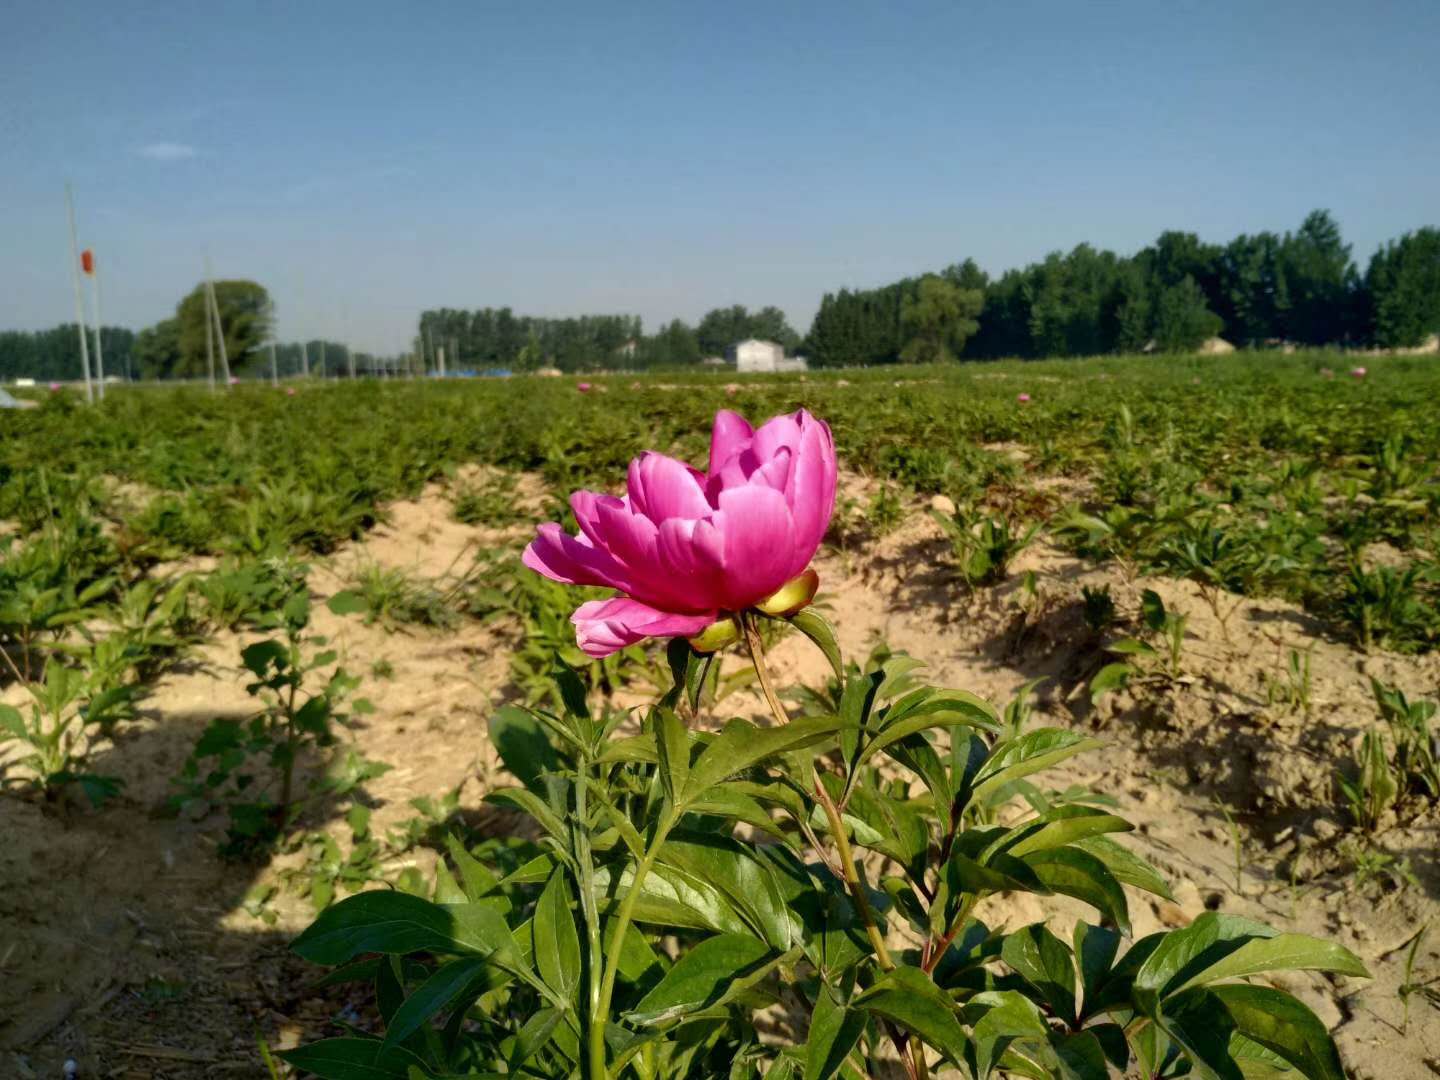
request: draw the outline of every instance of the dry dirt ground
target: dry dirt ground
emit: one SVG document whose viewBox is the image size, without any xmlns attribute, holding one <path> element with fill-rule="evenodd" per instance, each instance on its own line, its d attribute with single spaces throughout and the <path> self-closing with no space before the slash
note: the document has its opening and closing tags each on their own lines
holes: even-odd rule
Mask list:
<svg viewBox="0 0 1440 1080">
<path fill-rule="evenodd" d="M 1175 903 L 1131 895 L 1136 934 L 1182 925 L 1207 908 L 1250 915 L 1279 927 L 1337 938 L 1367 962 L 1372 981 L 1288 974 L 1275 982 L 1303 997 L 1334 1030 L 1352 1076 L 1390 1080 L 1440 1074 L 1440 1013 L 1422 996 L 1412 997 L 1408 1028 L 1401 1031 L 1403 946 L 1440 911 L 1440 849 L 1434 812 L 1382 836 L 1387 851 L 1409 861 L 1414 884 L 1356 888 L 1341 850 L 1349 827 L 1334 795 L 1333 774 L 1376 717 L 1367 682 L 1371 674 L 1422 697 L 1440 689 L 1440 659 L 1364 654 L 1328 637 L 1306 614 L 1282 602 L 1243 602 L 1222 630 L 1191 585 L 1167 580 L 1129 580 L 1113 566 L 1094 568 L 1040 542 L 1023 554 L 1007 584 L 971 595 L 949 577 L 939 527 L 919 512 L 894 533 L 821 556 L 822 595 L 848 656 L 862 660 L 877 641 L 925 660 L 933 683 L 974 691 L 1001 705 L 1035 679 L 1035 723 L 1068 725 L 1099 733 L 1107 747 L 1048 775 L 1053 787 L 1079 783 L 1114 796 L 1137 828 L 1130 841 L 1172 880 Z M 280 890 L 269 925 L 245 910 L 244 899 L 298 857 L 260 868 L 226 864 L 213 853 L 217 821 L 183 822 L 154 816 L 199 731 L 214 717 L 252 711 L 237 663 L 244 635 L 213 641 L 161 679 L 143 703 L 143 718 L 104 748 L 96 770 L 125 778 L 124 797 L 102 811 L 59 814 L 11 797 L 0 804 L 0 1077 L 60 1077 L 67 1058 L 78 1062 L 80 1078 L 263 1077 L 256 1035 L 277 1049 L 335 1032 L 332 1018 L 353 1008 L 346 996 L 310 988 L 316 972 L 288 954 L 286 944 L 313 916 L 305 898 Z M 317 608 L 316 630 L 331 635 L 377 709 L 352 735 L 366 757 L 396 766 L 367 785 L 378 834 L 415 814 L 408 800 L 458 790 L 462 813 L 478 813 L 483 792 L 503 780 L 486 734 L 487 711 L 506 694 L 506 629 L 468 621 L 455 632 L 391 633 Z M 1119 694 L 1092 708 L 1084 684 L 1106 658 L 1081 618 L 1081 587 L 1109 584 L 1122 614 L 1134 615 L 1142 588 L 1152 587 L 1191 618 L 1179 685 Z M 453 523 L 447 494 L 439 487 L 392 509 L 391 522 L 313 570 L 312 586 L 320 596 L 334 591 L 355 559 L 436 576 L 451 570 L 475 544 L 522 544 L 526 529 L 495 533 Z M 1312 650 L 1313 705 L 1308 716 L 1268 702 L 1266 689 L 1290 647 Z M 820 682 L 827 668 L 809 644 L 792 636 L 773 653 L 781 682 Z M 1063 922 L 1079 910 L 1026 898 L 992 900 L 981 916 L 1017 927 L 1047 914 Z M 1418 953 L 1416 980 L 1440 974 L 1439 926 Z M 724 712 L 762 716 L 758 702 L 739 695 L 723 702 Z M 315 824 L 348 838 L 339 810 Z M 394 670 L 388 679 L 371 674 L 381 658 Z M 1034 571 L 1034 596 L 1020 588 L 1026 571 Z M 1241 826 L 1238 850 L 1225 811 Z"/>
</svg>

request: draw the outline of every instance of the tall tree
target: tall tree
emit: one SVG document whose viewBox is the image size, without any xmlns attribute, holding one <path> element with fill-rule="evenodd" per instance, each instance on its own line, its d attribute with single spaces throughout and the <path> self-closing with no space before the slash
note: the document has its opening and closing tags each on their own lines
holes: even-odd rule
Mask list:
<svg viewBox="0 0 1440 1080">
<path fill-rule="evenodd" d="M 1426 227 L 1405 235 L 1379 249 L 1371 259 L 1365 278 L 1366 314 L 1370 338 L 1383 348 L 1412 347 L 1420 344 L 1431 334 L 1440 333 L 1440 229 Z"/>
<path fill-rule="evenodd" d="M 215 281 L 213 287 L 227 354 L 232 370 L 242 370 L 258 361 L 259 350 L 271 333 L 271 304 L 267 291 L 257 283 L 245 280 Z M 203 282 L 181 301 L 177 309 L 179 359 L 172 374 L 183 377 L 201 377 L 208 374 L 206 339 L 207 306 L 205 299 L 205 287 Z"/>
<path fill-rule="evenodd" d="M 946 278 L 927 274 L 918 281 L 914 294 L 903 302 L 900 324 L 909 338 L 899 356 L 906 361 L 931 363 L 952 361 L 963 349 L 966 341 L 979 327 L 977 319 L 983 307 L 984 295 L 980 289 L 968 289 Z"/>
</svg>

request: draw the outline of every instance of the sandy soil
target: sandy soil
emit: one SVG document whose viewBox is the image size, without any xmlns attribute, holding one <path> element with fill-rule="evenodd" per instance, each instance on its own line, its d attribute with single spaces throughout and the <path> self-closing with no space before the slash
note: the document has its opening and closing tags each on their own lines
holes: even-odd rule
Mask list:
<svg viewBox="0 0 1440 1080">
<path fill-rule="evenodd" d="M 888 537 L 822 556 L 823 597 L 849 656 L 860 660 L 878 640 L 926 660 L 935 684 L 966 688 L 1000 704 L 1037 678 L 1035 722 L 1097 730 L 1108 747 L 1047 776 L 1055 788 L 1077 782 L 1114 796 L 1137 828 L 1130 841 L 1171 878 L 1176 903 L 1132 897 L 1136 933 L 1183 924 L 1207 908 L 1252 915 L 1279 927 L 1336 937 L 1359 954 L 1376 976 L 1371 981 L 1288 975 L 1276 983 L 1302 996 L 1334 1030 L 1352 1075 L 1398 1080 L 1440 1071 L 1440 1013 L 1417 995 L 1405 1036 L 1400 1035 L 1403 945 L 1440 911 L 1440 831 L 1434 813 L 1383 834 L 1386 850 L 1408 860 L 1419 885 L 1359 892 L 1346 881 L 1345 818 L 1335 802 L 1332 777 L 1360 734 L 1375 722 L 1369 675 L 1431 697 L 1440 685 L 1440 659 L 1365 655 L 1325 636 L 1309 616 L 1284 602 L 1243 602 L 1222 630 L 1190 584 L 1165 580 L 1126 580 L 1115 567 L 1094 568 L 1041 543 L 1023 554 L 1007 584 L 972 595 L 948 577 L 939 528 L 918 512 Z M 123 776 L 126 794 L 103 812 L 61 815 L 13 798 L 0 803 L 0 1076 L 55 1077 L 71 1057 L 84 1077 L 261 1077 L 255 1032 L 278 1048 L 327 1034 L 346 997 L 309 989 L 316 972 L 289 956 L 285 945 L 312 917 L 305 899 L 281 891 L 269 926 L 244 910 L 253 886 L 274 883 L 292 855 L 263 868 L 226 864 L 212 853 L 217 822 L 166 821 L 153 816 L 200 729 L 214 717 L 252 711 L 238 668 L 238 649 L 255 634 L 214 640 L 160 680 L 143 704 L 144 718 L 103 749 L 97 771 Z M 468 622 L 455 632 L 392 633 L 320 610 L 316 630 L 331 635 L 377 709 L 352 735 L 365 756 L 397 766 L 366 786 L 378 832 L 414 815 L 409 799 L 459 790 L 462 811 L 474 812 L 499 771 L 484 728 L 488 711 L 506 695 L 506 629 Z M 1117 694 L 1093 709 L 1084 685 L 1106 658 L 1082 621 L 1080 589 L 1108 583 L 1123 615 L 1133 616 L 1146 586 L 1191 617 L 1182 682 L 1167 691 Z M 389 523 L 314 569 L 311 584 L 320 596 L 340 588 L 349 567 L 366 559 L 436 577 L 462 564 L 472 547 L 522 542 L 525 529 L 494 532 L 455 524 L 444 491 L 433 487 L 418 501 L 393 505 Z M 1267 703 L 1266 676 L 1277 677 L 1288 648 L 1313 649 L 1313 703 L 1309 716 Z M 823 679 L 825 663 L 806 642 L 791 637 L 773 655 L 782 681 Z M 986 917 L 1019 926 L 1048 914 L 1063 922 L 1078 908 L 1023 899 L 991 900 Z M 1440 973 L 1439 929 L 1420 951 L 1416 975 Z M 1221 805 L 1243 826 L 1238 880 L 1235 849 Z M 760 714 L 759 703 L 739 695 L 724 702 L 725 711 Z M 339 807 L 316 822 L 347 838 Z M 1033 600 L 1019 587 L 1025 570 L 1036 574 Z M 383 657 L 394 672 L 374 678 L 371 665 Z"/>
</svg>

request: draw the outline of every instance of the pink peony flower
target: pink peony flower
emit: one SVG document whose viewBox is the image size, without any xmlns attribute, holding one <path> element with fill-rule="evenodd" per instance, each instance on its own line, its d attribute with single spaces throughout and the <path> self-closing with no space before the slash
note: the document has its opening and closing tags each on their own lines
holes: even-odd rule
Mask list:
<svg viewBox="0 0 1440 1080">
<path fill-rule="evenodd" d="M 50 392 L 59 392 L 62 388 L 61 383 L 53 381 L 48 384 L 48 388 Z"/>
<path fill-rule="evenodd" d="M 1367 369 L 1363 366 L 1358 366 L 1353 368 L 1350 373 L 1354 378 L 1361 379 L 1365 378 L 1367 374 Z"/>
<path fill-rule="evenodd" d="M 291 387 L 287 387 L 285 391 L 286 396 L 295 396 L 296 392 L 295 388 Z"/>
<path fill-rule="evenodd" d="M 228 384 L 232 386 L 238 385 L 240 381 L 239 377 L 231 375 L 228 380 Z"/>
<path fill-rule="evenodd" d="M 587 393 L 591 391 L 592 387 L 589 382 L 581 382 L 577 384 L 577 390 L 581 393 Z"/>
<path fill-rule="evenodd" d="M 1017 401 L 1021 404 L 1028 404 L 1031 400 L 1029 393 L 1022 392 L 1017 395 Z"/>
<path fill-rule="evenodd" d="M 714 420 L 708 473 L 654 451 L 643 454 L 629 464 L 627 492 L 622 498 L 578 490 L 570 500 L 581 534 L 571 537 L 556 523 L 543 524 L 522 556 L 525 566 L 563 583 L 612 587 L 622 595 L 582 604 L 572 616 L 581 650 L 600 658 L 648 637 L 695 637 L 731 614 L 758 607 L 771 615 L 797 611 L 812 599 L 819 579 L 807 569 L 827 529 L 835 503 L 837 463 L 830 429 L 804 410 L 773 418 L 756 431 L 734 411 L 722 410 Z M 727 635 L 716 633 L 701 640 L 723 643 Z"/>
</svg>

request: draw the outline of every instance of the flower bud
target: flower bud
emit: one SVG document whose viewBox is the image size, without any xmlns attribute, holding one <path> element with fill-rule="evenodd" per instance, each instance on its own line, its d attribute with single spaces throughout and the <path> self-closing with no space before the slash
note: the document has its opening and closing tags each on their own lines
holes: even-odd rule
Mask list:
<svg viewBox="0 0 1440 1080">
<path fill-rule="evenodd" d="M 687 639 L 692 648 L 701 653 L 716 652 L 740 639 L 740 627 L 733 617 L 726 616 L 713 623 L 699 634 Z"/>
<path fill-rule="evenodd" d="M 818 589 L 819 580 L 818 575 L 813 569 L 809 569 L 792 579 L 773 594 L 755 605 L 757 610 L 768 616 L 783 617 L 795 614 L 809 604 L 813 599 Z"/>
</svg>

